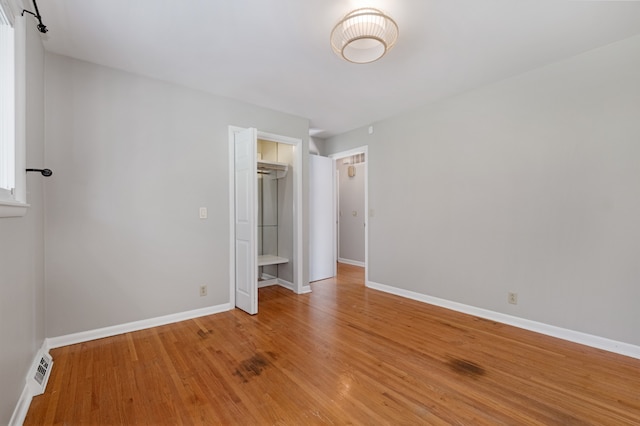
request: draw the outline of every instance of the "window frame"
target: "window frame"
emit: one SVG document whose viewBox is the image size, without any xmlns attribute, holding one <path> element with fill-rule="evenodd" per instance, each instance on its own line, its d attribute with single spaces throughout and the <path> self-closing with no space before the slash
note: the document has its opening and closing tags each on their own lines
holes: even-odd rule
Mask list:
<svg viewBox="0 0 640 426">
<path fill-rule="evenodd" d="M 15 71 L 14 76 L 15 98 L 15 188 L 12 193 L 6 190 L 0 191 L 0 218 L 7 217 L 19 217 L 25 215 L 29 206 L 26 201 L 26 91 L 26 29 L 25 18 L 21 16 L 21 10 L 19 2 L 12 0 L 0 0 L 0 4 L 8 19 L 13 24 L 14 32 L 14 61 Z"/>
</svg>

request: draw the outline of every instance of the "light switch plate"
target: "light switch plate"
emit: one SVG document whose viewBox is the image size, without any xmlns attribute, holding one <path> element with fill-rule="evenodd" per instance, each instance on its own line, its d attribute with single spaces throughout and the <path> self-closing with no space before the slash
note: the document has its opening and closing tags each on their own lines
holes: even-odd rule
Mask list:
<svg viewBox="0 0 640 426">
<path fill-rule="evenodd" d="M 200 207 L 199 212 L 199 218 L 202 219 L 207 219 L 208 215 L 208 212 L 206 207 Z"/>
</svg>

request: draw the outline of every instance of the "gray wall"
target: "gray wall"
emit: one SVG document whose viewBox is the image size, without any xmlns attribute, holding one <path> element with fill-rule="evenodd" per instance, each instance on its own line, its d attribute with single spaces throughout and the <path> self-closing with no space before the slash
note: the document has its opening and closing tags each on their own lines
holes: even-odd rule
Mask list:
<svg viewBox="0 0 640 426">
<path fill-rule="evenodd" d="M 640 138 L 640 35 L 375 124 L 373 136 L 364 128 L 329 139 L 321 146 L 325 155 L 364 145 L 369 145 L 369 207 L 376 213 L 370 218 L 369 277 L 371 281 L 636 345 L 640 344 L 638 300 L 640 296 Z M 519 305 L 507 305 L 508 291 L 519 292 Z"/>
<path fill-rule="evenodd" d="M 51 337 L 221 304 L 229 302 L 229 208 L 228 125 L 257 128 L 262 131 L 303 139 L 303 154 L 308 152 L 308 120 L 53 54 L 45 55 L 47 96 L 46 101 L 47 163 L 56 173 L 46 192 L 46 218 L 47 336 Z M 208 206 L 209 220 L 198 219 L 199 206 Z M 205 284 L 210 288 L 206 297 L 199 297 L 198 287 Z M 303 236 L 306 258 L 308 236 Z M 306 210 L 303 215 L 304 225 L 308 224 Z M 303 164 L 305 171 L 308 158 L 305 154 Z M 304 174 L 303 189 L 308 184 Z"/>
<path fill-rule="evenodd" d="M 30 173 L 27 178 L 27 201 L 31 206 L 25 216 L 20 218 L 0 218 L 0 425 L 8 423 L 25 384 L 25 378 L 37 351 L 41 347 L 44 337 L 44 265 L 43 252 L 44 242 L 43 219 L 43 185 L 47 184 L 42 176 Z M 39 34 L 29 20 L 27 27 L 26 86 L 27 113 L 26 118 L 26 161 L 27 167 L 43 167 L 44 112 L 43 107 L 44 100 L 43 78 L 44 54 Z"/>
<path fill-rule="evenodd" d="M 349 165 L 344 163 L 342 159 L 338 159 L 336 163 L 339 174 L 339 224 L 340 228 L 339 237 L 339 259 L 348 260 L 365 263 L 365 230 L 364 226 L 365 220 L 365 198 L 364 193 L 365 183 L 364 176 L 365 163 L 355 164 L 356 174 L 352 177 L 348 177 L 348 169 Z M 352 215 L 355 211 L 356 216 Z"/>
</svg>

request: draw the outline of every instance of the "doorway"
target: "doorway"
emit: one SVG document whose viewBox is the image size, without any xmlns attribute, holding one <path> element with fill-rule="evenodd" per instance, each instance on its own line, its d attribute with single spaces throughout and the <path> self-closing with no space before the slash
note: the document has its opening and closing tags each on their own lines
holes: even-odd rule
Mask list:
<svg viewBox="0 0 640 426">
<path fill-rule="evenodd" d="M 329 156 L 334 162 L 335 213 L 334 211 L 336 227 L 334 248 L 336 255 L 335 263 L 340 263 L 365 267 L 365 286 L 368 282 L 368 220 L 369 216 L 368 197 L 368 145 L 358 148 L 333 154 Z"/>
<path fill-rule="evenodd" d="M 308 283 L 303 283 L 303 271 L 304 265 L 302 237 L 302 140 L 285 136 L 262 132 L 251 128 L 245 129 L 229 125 L 229 163 L 230 261 L 230 307 L 235 306 L 251 314 L 258 313 L 258 296 L 259 260 L 258 254 L 259 236 L 259 224 L 265 224 L 258 221 L 259 208 L 258 185 L 259 168 L 258 157 L 258 139 L 267 144 L 274 143 L 288 147 L 290 169 L 291 187 L 287 193 L 292 204 L 290 217 L 292 249 L 287 251 L 287 275 L 292 281 L 275 282 L 299 294 L 311 291 Z M 276 161 L 267 161 L 268 174 L 273 172 L 273 177 L 282 176 L 281 164 Z M 272 261 L 276 257 L 278 262 L 283 261 L 282 256 L 271 255 L 268 260 Z M 263 255 L 259 262 L 267 261 Z"/>
</svg>

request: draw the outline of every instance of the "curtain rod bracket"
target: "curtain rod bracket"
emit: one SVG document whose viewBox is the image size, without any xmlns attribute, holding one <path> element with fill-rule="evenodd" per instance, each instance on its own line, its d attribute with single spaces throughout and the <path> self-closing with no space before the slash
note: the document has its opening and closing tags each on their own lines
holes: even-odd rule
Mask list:
<svg viewBox="0 0 640 426">
<path fill-rule="evenodd" d="M 38 21 L 39 22 L 37 26 L 38 31 L 39 31 L 44 34 L 48 32 L 48 31 L 47 27 L 43 24 L 41 16 L 38 7 L 36 3 L 36 0 L 33 0 L 34 10 L 35 8 L 35 13 L 27 10 L 23 9 L 21 16 L 25 16 L 24 15 L 25 12 L 35 17 Z"/>
</svg>

